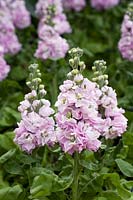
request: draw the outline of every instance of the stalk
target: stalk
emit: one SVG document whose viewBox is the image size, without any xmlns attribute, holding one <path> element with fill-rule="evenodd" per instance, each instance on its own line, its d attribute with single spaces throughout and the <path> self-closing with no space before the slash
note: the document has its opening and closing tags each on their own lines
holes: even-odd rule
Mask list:
<svg viewBox="0 0 133 200">
<path fill-rule="evenodd" d="M 78 154 L 79 153 L 75 152 L 74 157 L 74 162 L 73 173 L 73 177 L 72 192 L 72 200 L 78 200 L 78 182 L 79 170 L 78 172 L 79 167 L 79 163 L 78 158 L 79 160 Z"/>
</svg>

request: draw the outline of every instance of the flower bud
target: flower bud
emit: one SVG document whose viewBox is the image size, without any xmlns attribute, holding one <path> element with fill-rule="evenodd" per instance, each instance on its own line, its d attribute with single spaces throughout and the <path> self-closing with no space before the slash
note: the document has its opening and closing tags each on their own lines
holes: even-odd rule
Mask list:
<svg viewBox="0 0 133 200">
<path fill-rule="evenodd" d="M 71 59 L 69 61 L 70 66 L 73 67 L 74 63 L 74 61 L 75 60 Z"/>
<path fill-rule="evenodd" d="M 71 72 L 70 71 L 67 75 L 67 76 L 70 80 L 73 76 Z"/>
<path fill-rule="evenodd" d="M 79 71 L 78 69 L 74 69 L 71 71 L 72 75 L 76 76 L 74 75 L 76 75 L 80 72 Z"/>
<path fill-rule="evenodd" d="M 82 61 L 80 61 L 79 64 L 81 70 L 84 70 L 86 67 L 85 63 Z"/>
<path fill-rule="evenodd" d="M 32 82 L 28 81 L 26 83 L 28 87 L 31 87 L 31 83 Z"/>
<path fill-rule="evenodd" d="M 108 79 L 108 75 L 106 74 L 104 74 L 104 79 L 107 80 Z"/>
<path fill-rule="evenodd" d="M 92 66 L 92 70 L 95 71 L 96 71 L 96 67 L 94 66 Z"/>
<path fill-rule="evenodd" d="M 39 87 L 40 90 L 44 89 L 44 85 L 42 84 L 40 84 Z"/>
<path fill-rule="evenodd" d="M 92 81 L 96 82 L 98 79 L 96 78 L 92 78 Z"/>
</svg>

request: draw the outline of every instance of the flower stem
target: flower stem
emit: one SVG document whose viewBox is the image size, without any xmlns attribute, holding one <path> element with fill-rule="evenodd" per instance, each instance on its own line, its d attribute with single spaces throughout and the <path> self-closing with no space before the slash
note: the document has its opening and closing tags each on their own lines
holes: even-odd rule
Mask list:
<svg viewBox="0 0 133 200">
<path fill-rule="evenodd" d="M 79 171 L 78 173 L 79 165 L 78 167 L 79 162 L 78 159 L 79 159 L 77 151 L 74 155 L 74 163 L 73 174 L 73 178 L 72 193 L 72 200 L 78 200 L 78 181 Z"/>
</svg>

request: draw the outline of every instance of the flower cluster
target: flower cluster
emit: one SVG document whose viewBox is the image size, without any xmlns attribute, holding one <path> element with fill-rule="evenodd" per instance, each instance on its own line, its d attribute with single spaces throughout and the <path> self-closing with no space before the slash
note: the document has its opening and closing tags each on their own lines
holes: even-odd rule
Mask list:
<svg viewBox="0 0 133 200">
<path fill-rule="evenodd" d="M 104 75 L 103 72 L 106 67 L 104 61 L 96 61 L 93 69 L 95 72 L 96 77 L 94 79 L 95 82 L 92 82 L 82 76 L 81 72 L 85 67 L 84 62 L 80 61 L 80 56 L 82 55 L 82 51 L 79 49 L 72 49 L 70 52 L 73 57 L 70 61 L 70 64 L 74 69 L 68 74 L 69 80 L 64 81 L 63 85 L 60 86 L 60 93 L 57 101 L 55 105 L 58 111 L 56 115 L 56 124 L 57 122 L 56 133 L 57 139 L 63 150 L 64 151 L 72 155 L 75 151 L 80 152 L 85 149 L 97 151 L 101 145 L 99 138 L 100 136 L 104 136 L 107 140 L 109 138 L 111 139 L 121 135 L 126 129 L 127 123 L 127 119 L 123 116 L 124 110 L 117 108 L 117 100 L 115 91 L 111 87 L 107 86 L 108 82 L 107 79 L 107 75 Z"/>
<path fill-rule="evenodd" d="M 15 130 L 16 135 L 14 141 L 18 144 L 19 144 L 22 149 L 23 150 L 29 153 L 31 153 L 34 148 L 46 145 L 52 146 L 55 143 L 56 139 L 54 132 L 54 122 L 53 117 L 50 116 L 54 113 L 54 111 L 50 106 L 50 102 L 44 98 L 46 92 L 44 88 L 44 85 L 40 84 L 41 83 L 41 79 L 39 78 L 41 74 L 37 64 L 32 64 L 34 65 L 29 66 L 30 72 L 31 70 L 30 77 L 31 80 L 27 82 L 27 85 L 31 88 L 31 92 L 25 95 L 25 99 L 21 102 L 19 107 L 18 108 L 18 109 L 21 113 L 21 117 L 22 119 Z"/>
<path fill-rule="evenodd" d="M 23 0 L 18 1 L 16 0 L 15 1 L 9 0 L 1 0 L 0 3 L 0 45 L 3 49 L 3 54 L 0 55 L 2 56 L 1 59 L 0 57 L 1 61 L 0 80 L 3 80 L 7 75 L 9 71 L 9 66 L 7 67 L 4 66 L 6 66 L 6 62 L 4 60 L 4 54 L 9 53 L 14 55 L 15 54 L 21 49 L 21 45 L 19 42 L 15 32 L 15 26 L 19 28 L 23 28 L 27 27 L 30 23 L 30 17 L 29 13 L 26 9 L 25 4 Z"/>
<path fill-rule="evenodd" d="M 124 19 L 122 23 L 121 30 L 121 38 L 118 44 L 119 51 L 121 52 L 123 58 L 130 60 L 128 61 L 133 61 L 133 4 L 130 4 L 128 9 L 129 11 L 125 14 Z"/>
<path fill-rule="evenodd" d="M 120 0 L 91 0 L 91 5 L 92 7 L 97 9 L 98 10 L 104 10 L 109 9 L 115 6 L 119 3 Z"/>
<path fill-rule="evenodd" d="M 7 75 L 10 70 L 10 66 L 8 65 L 7 64 L 5 60 L 4 59 L 4 50 L 2 46 L 0 46 L 0 81 L 4 79 L 4 77 L 5 79 Z"/>
<path fill-rule="evenodd" d="M 38 35 L 39 37 L 38 48 L 35 53 L 35 56 L 44 60 L 48 58 L 53 59 L 57 59 L 65 57 L 65 55 L 69 48 L 69 46 L 66 40 L 59 35 L 61 35 L 65 33 L 70 33 L 71 31 L 70 25 L 67 20 L 65 15 L 63 12 L 62 1 L 60 0 L 50 0 L 46 1 L 42 0 L 39 0 L 37 4 L 36 5 L 36 12 L 40 20 L 38 28 Z"/>
<path fill-rule="evenodd" d="M 82 10 L 85 6 L 86 4 L 85 0 L 79 0 L 81 1 L 77 0 L 63 0 L 63 2 L 64 8 L 68 9 L 72 9 L 78 11 Z"/>
<path fill-rule="evenodd" d="M 82 72 L 86 67 L 84 62 L 79 60 L 83 53 L 83 51 L 78 48 L 74 48 L 69 51 L 72 57 L 69 62 L 73 70 L 67 74 L 68 78 L 60 87 L 60 93 L 55 104 L 57 111 L 55 114 L 56 125 L 56 129 L 54 129 L 55 123 L 51 115 L 55 113 L 50 106 L 50 102 L 44 99 L 46 92 L 43 85 L 41 83 L 40 72 L 36 64 L 30 66 L 29 68 L 31 72 L 29 76 L 31 80 L 26 83 L 31 89 L 30 93 L 25 95 L 25 100 L 20 103 L 19 110 L 21 113 L 22 120 L 18 125 L 19 127 L 15 129 L 16 136 L 15 138 L 15 142 L 20 145 L 23 150 L 29 153 L 31 153 L 34 148 L 46 145 L 54 145 L 55 142 L 58 142 L 64 152 L 71 154 L 75 152 L 81 152 L 86 149 L 93 151 L 97 151 L 101 145 L 100 137 L 104 137 L 107 139 L 112 139 L 121 136 L 127 128 L 127 119 L 123 116 L 124 110 L 118 107 L 117 99 L 115 91 L 110 87 L 108 85 L 108 75 L 104 73 L 106 69 L 106 62 L 102 60 L 95 61 L 93 66 L 94 76 L 91 81 L 83 77 Z"/>
</svg>

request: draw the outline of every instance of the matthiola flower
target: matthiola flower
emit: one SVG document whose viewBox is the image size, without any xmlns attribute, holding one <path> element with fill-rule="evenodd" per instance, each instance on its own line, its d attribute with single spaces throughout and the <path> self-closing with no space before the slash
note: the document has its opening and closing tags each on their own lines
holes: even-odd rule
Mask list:
<svg viewBox="0 0 133 200">
<path fill-rule="evenodd" d="M 91 5 L 92 7 L 97 9 L 98 10 L 102 10 L 111 8 L 115 6 L 119 3 L 120 0 L 105 0 L 107 1 L 101 0 L 91 0 Z"/>
<path fill-rule="evenodd" d="M 0 56 L 0 81 L 1 81 L 6 78 L 10 70 L 10 66 L 8 65 L 4 59 L 4 58 L 1 54 Z"/>
<path fill-rule="evenodd" d="M 96 84 L 83 77 L 78 71 L 74 69 L 72 72 L 73 80 L 68 80 L 64 81 L 63 85 L 59 86 L 61 91 L 58 97 L 58 99 L 54 106 L 56 106 L 58 111 L 56 115 L 56 119 L 57 127 L 56 131 L 57 139 L 59 143 L 64 151 L 70 153 L 68 154 L 72 154 L 76 151 L 80 153 L 82 150 L 86 149 L 94 151 L 98 150 L 101 144 L 101 143 L 98 139 L 100 135 L 100 133 L 96 129 L 100 119 L 98 111 L 98 105 L 97 103 L 99 99 L 98 95 L 94 96 L 97 94 L 98 87 L 97 89 Z M 77 56 L 79 50 L 74 50 L 77 51 Z M 76 76 L 75 72 L 77 72 Z"/>
<path fill-rule="evenodd" d="M 65 33 L 71 33 L 72 30 L 71 29 L 69 22 L 67 20 L 66 15 L 62 13 L 63 14 L 58 15 L 53 18 L 54 28 L 55 31 L 61 35 Z"/>
<path fill-rule="evenodd" d="M 132 17 L 128 14 L 125 14 L 124 19 L 122 23 L 121 30 L 121 39 L 119 41 L 118 46 L 119 50 L 121 53 L 123 58 L 130 60 L 128 61 L 133 61 L 133 18 L 130 18 Z M 133 16 L 133 11 L 132 14 Z"/>
<path fill-rule="evenodd" d="M 42 41 L 40 40 L 38 44 L 38 49 L 36 50 L 35 57 L 40 58 L 44 60 L 49 59 L 47 58 L 54 59 L 59 59 L 65 57 L 65 55 L 69 48 L 68 44 L 66 40 L 60 36 L 56 34 L 55 35 L 49 38 L 50 39 L 46 38 L 43 40 Z"/>
<path fill-rule="evenodd" d="M 56 134 L 58 142 L 62 148 L 62 150 L 72 155 L 75 152 L 81 152 L 85 149 L 92 151 L 96 151 L 100 148 L 101 144 L 99 137 L 104 137 L 107 139 L 112 139 L 122 135 L 126 129 L 127 125 L 127 119 L 123 116 L 124 110 L 118 107 L 117 98 L 115 91 L 111 87 L 107 86 L 108 84 L 108 77 L 104 72 L 106 68 L 106 62 L 102 60 L 94 63 L 93 69 L 95 72 L 95 76 L 93 79 L 94 82 L 92 82 L 82 76 L 81 72 L 85 66 L 84 62 L 80 62 L 80 56 L 82 55 L 82 51 L 78 48 L 77 49 L 73 49 L 68 52 L 72 55 L 72 58 L 69 62 L 73 70 L 68 74 L 69 80 L 64 81 L 63 85 L 59 86 L 60 93 L 56 102 L 55 105 L 57 108 L 57 112 L 55 116 L 57 125 L 56 126 Z"/>
<path fill-rule="evenodd" d="M 48 0 L 46 1 L 42 0 L 38 0 L 37 4 L 36 5 L 36 12 L 39 17 L 44 17 L 42 16 L 47 15 L 48 9 L 49 6 L 53 6 L 55 11 L 55 15 L 61 14 L 63 12 L 62 1 L 60 0 Z"/>
<path fill-rule="evenodd" d="M 77 11 L 78 11 L 82 10 L 85 6 L 86 4 L 85 0 L 63 0 L 63 4 L 65 8 L 69 9 L 73 9 Z"/>
<path fill-rule="evenodd" d="M 9 1 L 8 6 L 10 10 L 10 12 L 12 19 L 13 22 L 16 27 L 22 29 L 28 27 L 31 23 L 30 14 L 28 10 L 26 9 L 25 2 L 24 0 L 18 0 L 20 1 L 16 0 L 14 1 L 10 0 L 10 3 Z"/>
<path fill-rule="evenodd" d="M 20 44 L 16 35 L 14 32 L 7 32 L 6 34 L 2 32 L 0 32 L 0 43 L 4 48 L 4 53 L 6 53 L 15 54 L 19 52 L 21 48 L 21 44 Z"/>
<path fill-rule="evenodd" d="M 54 132 L 54 125 L 55 123 L 52 116 L 51 116 L 54 112 L 54 111 L 50 106 L 50 102 L 44 98 L 46 91 L 44 90 L 44 86 L 40 84 L 41 79 L 37 77 L 40 73 L 38 66 L 34 64 L 29 67 L 31 71 L 33 77 L 31 81 L 27 82 L 32 91 L 29 93 L 25 95 L 25 97 L 24 101 L 20 102 L 20 107 L 19 105 L 18 109 L 21 113 L 21 118 L 22 118 L 20 123 L 18 123 L 18 128 L 15 129 L 15 133 L 16 135 L 14 140 L 22 149 L 23 150 L 29 153 L 31 153 L 34 148 L 42 146 L 47 145 L 51 146 L 55 144 L 56 138 Z"/>
<path fill-rule="evenodd" d="M 103 75 L 103 77 L 102 78 L 100 74 L 98 77 L 93 80 L 96 80 L 99 84 L 99 86 L 102 93 L 99 99 L 98 104 L 99 109 L 99 113 L 101 116 L 102 120 L 99 126 L 97 127 L 103 137 L 104 135 L 106 139 L 112 139 L 122 135 L 126 130 L 127 126 L 127 120 L 125 116 L 124 118 L 123 112 L 124 114 L 124 110 L 120 108 L 118 108 L 117 97 L 117 96 L 114 90 L 106 84 L 107 75 Z M 106 69 L 106 62 L 102 61 L 98 61 L 94 63 L 94 70 L 96 73 L 96 69 L 101 67 L 101 70 Z M 100 81 L 102 81 L 102 85 L 100 85 Z"/>
<path fill-rule="evenodd" d="M 65 57 L 65 55 L 68 50 L 69 46 L 66 40 L 61 37 L 60 35 L 64 33 L 70 33 L 71 31 L 71 29 L 66 17 L 64 13 L 63 12 L 62 1 L 60 0 L 51 0 L 44 2 L 43 0 L 39 0 L 37 4 L 36 5 L 36 12 L 40 20 L 38 28 L 39 41 L 38 44 L 38 49 L 36 50 L 35 57 L 40 58 L 44 60 L 49 58 L 52 59 L 59 59 Z"/>
<path fill-rule="evenodd" d="M 9 14 L 11 19 L 12 19 L 13 24 L 18 28 L 24 28 L 30 25 L 31 21 L 30 23 L 30 14 L 26 8 L 25 3 L 25 1 L 23 0 L 1 0 L 0 5 L 0 7 L 4 8 L 5 10 L 6 8 L 6 15 Z"/>
</svg>

